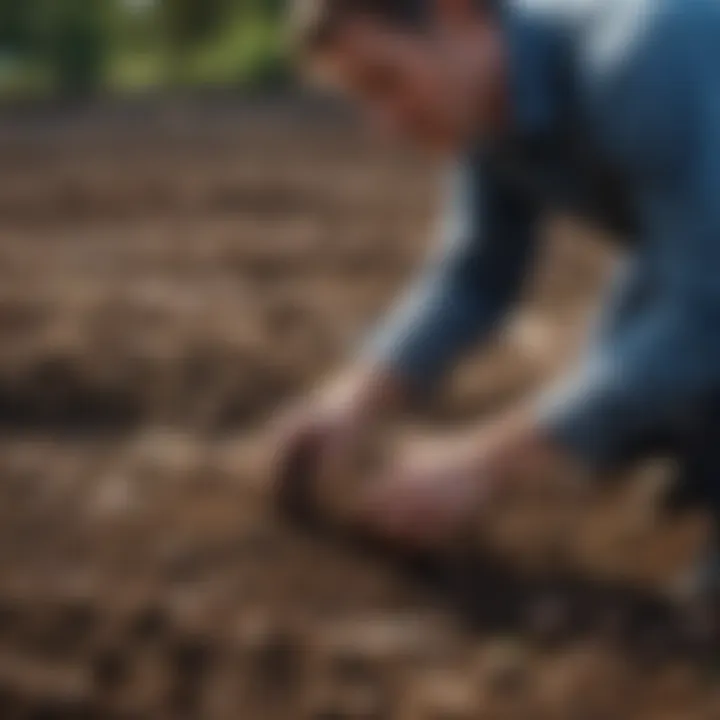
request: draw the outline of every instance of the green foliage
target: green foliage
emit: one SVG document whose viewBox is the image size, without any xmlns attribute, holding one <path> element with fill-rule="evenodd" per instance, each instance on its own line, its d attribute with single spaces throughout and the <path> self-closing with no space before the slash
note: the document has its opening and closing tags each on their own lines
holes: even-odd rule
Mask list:
<svg viewBox="0 0 720 720">
<path fill-rule="evenodd" d="M 108 56 L 110 34 L 107 19 L 111 0 L 4 0 L 0 0 L 0 49 L 11 53 L 19 62 L 18 75 L 38 72 L 49 75 L 52 84 L 64 93 L 75 95 L 83 95 L 100 88 L 104 74 L 104 64 Z"/>
<path fill-rule="evenodd" d="M 264 86 L 284 81 L 289 73 L 280 30 L 280 20 L 285 0 L 148 0 L 144 3 L 127 0 L 0 0 L 0 60 L 10 58 L 0 68 L 0 90 L 27 86 L 28 90 L 41 87 L 52 88 L 67 95 L 84 96 L 103 88 L 151 86 L 167 82 L 187 84 L 222 84 Z"/>
<path fill-rule="evenodd" d="M 275 86 L 287 80 L 288 72 L 285 50 L 276 20 L 247 10 L 237 14 L 223 29 L 222 33 L 215 36 L 198 48 L 192 59 L 189 76 L 190 82 L 238 85 L 244 87 L 262 87 Z"/>
<path fill-rule="evenodd" d="M 110 6 L 108 0 L 36 0 L 40 10 L 38 14 L 38 51 L 45 56 L 52 69 L 57 86 L 63 93 L 76 96 L 90 94 L 102 85 L 109 49 L 109 14 Z"/>
<path fill-rule="evenodd" d="M 222 26 L 228 6 L 227 0 L 160 0 L 161 18 L 169 55 L 171 79 L 176 82 L 183 82 L 186 78 L 191 54 L 203 41 L 217 33 Z"/>
<path fill-rule="evenodd" d="M 32 2 L 19 2 L 15 0 L 0 0 L 0 47 L 14 53 L 21 53 L 28 46 L 32 32 L 33 11 Z"/>
<path fill-rule="evenodd" d="M 162 18 L 170 45 L 182 49 L 191 48 L 218 31 L 227 17 L 228 9 L 232 7 L 227 0 L 161 0 Z"/>
</svg>

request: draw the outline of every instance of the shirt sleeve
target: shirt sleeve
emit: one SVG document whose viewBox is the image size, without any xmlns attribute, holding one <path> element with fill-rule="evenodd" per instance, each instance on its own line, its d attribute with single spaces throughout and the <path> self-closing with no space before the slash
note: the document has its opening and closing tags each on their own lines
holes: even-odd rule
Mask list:
<svg viewBox="0 0 720 720">
<path fill-rule="evenodd" d="M 532 254 L 536 213 L 529 201 L 518 196 L 487 173 L 480 159 L 470 158 L 458 164 L 451 177 L 449 202 L 446 208 L 439 251 L 430 260 L 427 267 L 370 339 L 365 349 L 368 358 L 387 366 L 415 386 L 424 389 L 438 380 L 451 362 L 472 345 L 487 337 L 503 314 L 516 298 Z"/>
<path fill-rule="evenodd" d="M 643 240 L 643 263 L 658 289 L 656 298 L 591 355 L 569 381 L 564 382 L 541 400 L 539 411 L 542 426 L 562 444 L 596 468 L 620 462 L 626 450 L 646 434 L 668 427 L 698 406 L 708 394 L 720 392 L 720 83 L 709 76 L 714 73 L 711 66 L 696 65 L 692 78 L 688 77 L 686 88 L 693 88 L 683 109 L 688 124 L 680 136 L 684 155 L 673 172 L 648 184 L 643 200 L 646 236 Z"/>
</svg>

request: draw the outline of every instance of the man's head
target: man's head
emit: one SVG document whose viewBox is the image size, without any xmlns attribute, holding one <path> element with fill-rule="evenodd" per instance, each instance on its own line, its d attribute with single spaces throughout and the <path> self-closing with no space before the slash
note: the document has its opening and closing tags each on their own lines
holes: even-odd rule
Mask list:
<svg viewBox="0 0 720 720">
<path fill-rule="evenodd" d="M 293 32 L 305 62 L 359 102 L 377 125 L 389 132 L 444 151 L 453 151 L 497 127 L 504 111 L 504 51 L 498 24 L 489 3 L 476 0 L 294 0 Z"/>
</svg>

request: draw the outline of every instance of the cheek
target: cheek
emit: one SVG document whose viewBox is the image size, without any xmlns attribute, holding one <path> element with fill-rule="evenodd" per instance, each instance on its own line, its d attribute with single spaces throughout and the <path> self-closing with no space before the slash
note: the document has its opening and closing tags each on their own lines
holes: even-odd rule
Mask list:
<svg viewBox="0 0 720 720">
<path fill-rule="evenodd" d="M 398 133 L 416 135 L 423 135 L 434 129 L 437 124 L 437 103 L 435 94 L 431 88 L 411 83 L 404 83 L 393 92 L 382 97 L 373 99 L 368 105 L 375 120 L 376 124 L 393 134 Z"/>
<path fill-rule="evenodd" d="M 446 129 L 448 125 L 452 123 L 452 119 L 455 113 L 456 101 L 452 91 L 452 84 L 443 75 L 440 67 L 435 67 L 418 76 L 418 82 L 416 90 L 416 99 L 418 107 L 423 113 L 427 120 L 440 129 Z"/>
<path fill-rule="evenodd" d="M 444 101 L 442 89 L 433 74 L 425 72 L 408 75 L 401 88 L 390 101 L 397 115 L 409 124 L 413 124 L 423 127 L 436 125 L 442 117 Z"/>
</svg>

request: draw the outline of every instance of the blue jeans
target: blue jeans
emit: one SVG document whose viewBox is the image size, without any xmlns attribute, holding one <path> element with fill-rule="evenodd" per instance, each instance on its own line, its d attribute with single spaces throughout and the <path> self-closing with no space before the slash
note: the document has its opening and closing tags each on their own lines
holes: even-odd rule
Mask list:
<svg viewBox="0 0 720 720">
<path fill-rule="evenodd" d="M 648 457 L 659 455 L 672 458 L 678 462 L 678 495 L 692 502 L 705 506 L 717 520 L 716 525 L 720 535 L 720 388 L 669 425 L 655 428 L 643 438 L 637 438 L 630 442 L 620 462 L 629 463 Z M 652 302 L 656 292 L 651 273 L 641 258 L 631 258 L 618 271 L 590 344 L 589 353 L 598 345 L 611 342 L 614 335 L 623 331 L 626 322 Z"/>
</svg>

